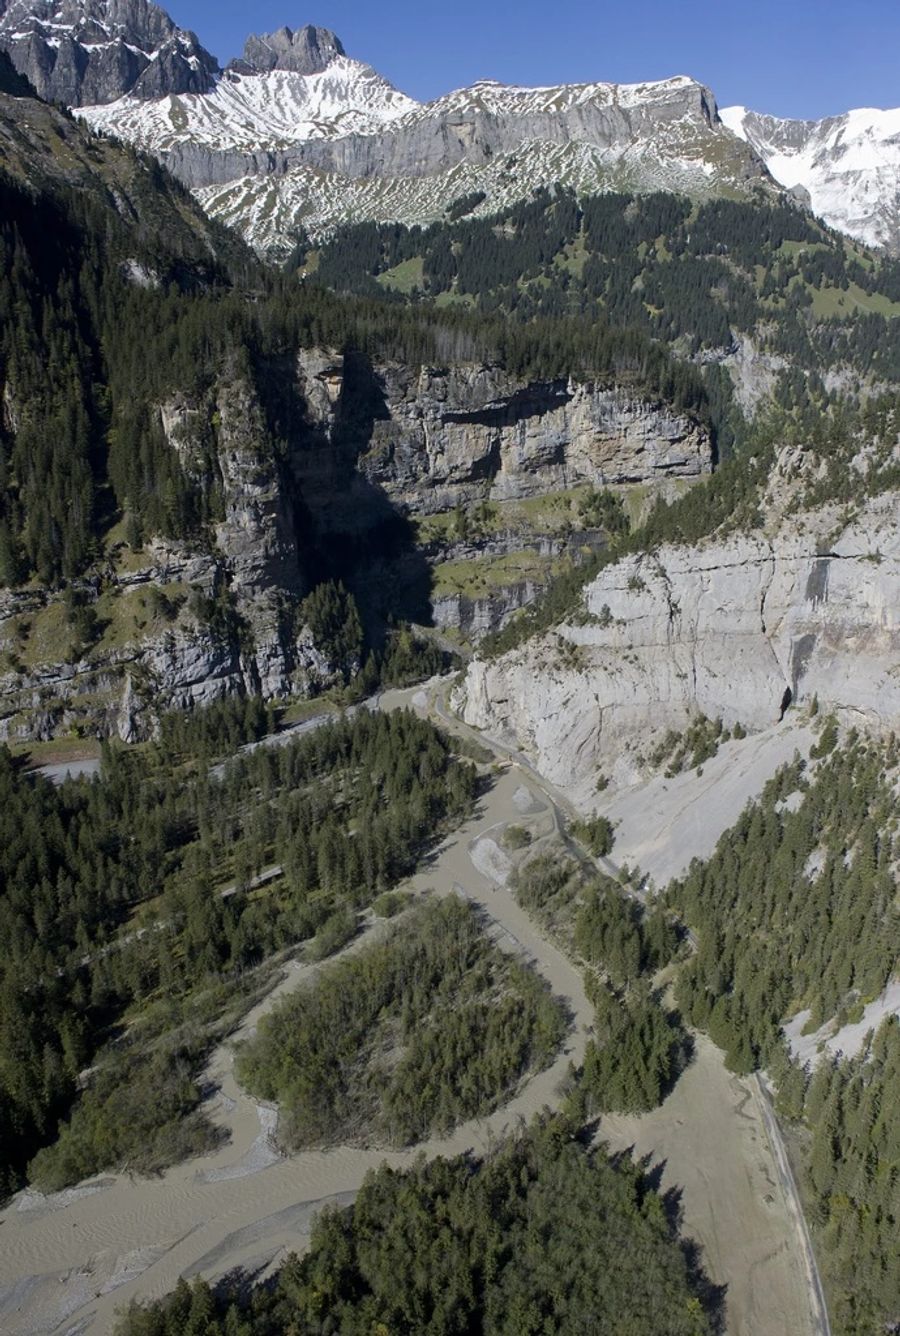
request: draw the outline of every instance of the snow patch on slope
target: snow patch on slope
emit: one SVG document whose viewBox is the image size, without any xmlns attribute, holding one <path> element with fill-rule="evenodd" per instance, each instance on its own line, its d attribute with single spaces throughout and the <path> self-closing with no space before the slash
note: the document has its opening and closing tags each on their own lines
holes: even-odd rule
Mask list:
<svg viewBox="0 0 900 1336">
<path fill-rule="evenodd" d="M 729 107 L 719 112 L 723 123 L 762 157 L 773 177 L 787 189 L 804 189 L 814 212 L 832 226 L 871 246 L 900 247 L 900 110 L 858 109 L 819 121 L 787 120 L 750 111 L 743 107 Z"/>
<path fill-rule="evenodd" d="M 621 84 L 599 81 L 581 84 L 534 86 L 507 85 L 493 80 L 481 80 L 470 86 L 458 89 L 427 104 L 420 105 L 410 120 L 430 119 L 449 114 L 477 111 L 489 115 L 505 118 L 527 115 L 546 115 L 564 113 L 586 105 L 616 107 L 627 110 L 633 110 L 673 95 L 678 96 L 697 85 L 692 77 L 679 75 L 668 79 L 636 84 Z"/>
<path fill-rule="evenodd" d="M 324 239 L 344 222 L 377 221 L 424 225 L 440 219 L 453 201 L 479 190 L 486 195 L 472 216 L 485 216 L 527 197 L 541 187 L 567 186 L 582 194 L 613 190 L 673 190 L 701 198 L 715 193 L 717 180 L 714 168 L 706 161 L 656 151 L 644 141 L 625 150 L 604 150 L 585 143 L 554 144 L 536 141 L 524 143 L 516 153 L 499 155 L 486 164 L 463 162 L 444 172 L 423 176 L 351 178 L 298 165 L 282 176 L 248 176 L 223 184 L 200 188 L 193 193 L 208 213 L 239 230 L 253 247 L 272 256 L 287 255 L 301 228 L 314 240 Z"/>
<path fill-rule="evenodd" d="M 335 138 L 354 133 L 373 133 L 417 108 L 417 103 L 399 91 L 367 65 L 346 57 L 337 57 L 322 71 L 308 76 L 280 69 L 264 74 L 223 73 L 209 94 L 172 95 L 150 103 L 126 96 L 111 104 L 80 108 L 78 113 L 94 129 L 118 136 L 154 152 L 164 152 L 181 143 L 193 143 L 213 149 L 230 149 L 246 152 L 270 151 L 311 139 Z"/>
</svg>

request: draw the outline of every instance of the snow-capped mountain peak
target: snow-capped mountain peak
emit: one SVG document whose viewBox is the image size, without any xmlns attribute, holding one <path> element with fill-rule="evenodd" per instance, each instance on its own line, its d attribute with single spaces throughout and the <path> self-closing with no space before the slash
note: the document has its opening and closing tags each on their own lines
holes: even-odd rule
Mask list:
<svg viewBox="0 0 900 1336">
<path fill-rule="evenodd" d="M 688 76 L 676 76 L 668 79 L 634 84 L 619 84 L 602 81 L 572 84 L 529 86 L 505 84 L 492 79 L 481 79 L 468 86 L 457 89 L 423 106 L 422 111 L 429 116 L 440 110 L 457 111 L 471 109 L 491 115 L 504 116 L 518 113 L 537 114 L 560 113 L 588 104 L 626 110 L 640 110 L 651 104 L 658 105 L 672 98 L 680 101 L 696 92 L 700 101 L 706 100 L 714 117 L 716 104 L 712 93 Z"/>
<path fill-rule="evenodd" d="M 786 188 L 804 192 L 814 212 L 830 224 L 870 246 L 900 247 L 900 109 L 861 108 L 817 121 L 783 119 L 751 111 L 743 107 L 729 107 L 720 112 L 723 123 L 761 155 L 773 177 Z"/>
<path fill-rule="evenodd" d="M 415 110 L 418 104 L 400 92 L 368 65 L 338 54 L 323 68 L 309 75 L 278 67 L 266 72 L 240 72 L 244 65 L 227 70 L 208 93 L 167 97 L 150 104 L 127 97 L 108 105 L 83 108 L 80 113 L 93 127 L 139 143 L 162 154 L 184 144 L 242 153 L 268 152 L 311 140 L 372 133 Z"/>
</svg>

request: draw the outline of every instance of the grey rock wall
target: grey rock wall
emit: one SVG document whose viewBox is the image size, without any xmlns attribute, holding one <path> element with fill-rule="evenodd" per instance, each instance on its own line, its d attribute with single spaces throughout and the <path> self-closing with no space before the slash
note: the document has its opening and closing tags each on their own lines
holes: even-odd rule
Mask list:
<svg viewBox="0 0 900 1336">
<path fill-rule="evenodd" d="M 462 163 L 485 164 L 498 155 L 515 152 L 526 142 L 560 145 L 583 142 L 615 158 L 624 155 L 638 169 L 641 145 L 645 152 L 715 163 L 717 172 L 726 164 L 732 182 L 771 181 L 757 153 L 721 126 L 713 93 L 701 84 L 688 80 L 650 86 L 644 100 L 619 100 L 604 93 L 556 106 L 536 93 L 514 105 L 497 108 L 490 97 L 478 97 L 478 87 L 426 105 L 374 133 L 342 135 L 303 141 L 263 153 L 243 153 L 226 144 L 217 152 L 186 140 L 161 155 L 167 166 L 192 189 L 264 173 L 279 176 L 301 166 L 348 179 L 427 177 L 450 171 Z M 254 49 L 253 61 L 265 58 L 265 52 Z"/>
<path fill-rule="evenodd" d="M 565 380 L 521 383 L 498 366 L 472 363 L 411 367 L 391 362 L 364 368 L 334 356 L 300 372 L 315 432 L 292 459 L 302 493 L 329 529 L 358 528 L 381 514 L 377 499 L 406 514 L 427 514 L 485 500 L 517 500 L 588 483 L 596 486 L 702 476 L 713 466 L 710 435 L 693 420 L 630 391 Z"/>
<path fill-rule="evenodd" d="M 670 728 L 680 730 L 698 712 L 754 731 L 777 723 L 785 691 L 790 688 L 793 709 L 805 710 L 815 696 L 822 712 L 837 711 L 850 720 L 893 729 L 900 720 L 900 496 L 891 493 L 872 502 L 858 519 L 835 534 L 833 512 L 784 523 L 772 536 L 745 534 L 695 547 L 665 547 L 653 555 L 630 557 L 604 570 L 587 588 L 578 618 L 492 662 L 474 661 L 458 701 L 468 722 L 518 740 L 548 777 L 585 800 L 599 770 L 623 786 L 645 777 L 643 758 L 653 741 Z"/>
<path fill-rule="evenodd" d="M 258 386 L 235 367 L 225 368 L 217 386 L 200 400 L 177 394 L 158 407 L 162 429 L 187 474 L 219 488 L 222 515 L 205 543 L 148 543 L 141 562 L 100 569 L 85 586 L 91 599 L 108 589 L 124 595 L 143 586 L 176 587 L 188 596 L 172 624 L 152 624 L 135 643 L 100 643 L 75 662 L 46 661 L 27 669 L 17 662 L 21 618 L 40 614 L 60 598 L 49 591 L 9 593 L 0 598 L 0 737 L 49 737 L 77 728 L 133 739 L 151 732 L 160 711 L 202 704 L 244 690 L 275 699 L 312 690 L 334 672 L 297 620 L 297 606 L 310 585 L 305 553 L 318 543 L 324 551 L 403 516 L 425 514 L 479 501 L 537 496 L 577 484 L 696 476 L 711 467 L 710 442 L 702 427 L 629 393 L 566 381 L 521 384 L 497 366 L 459 363 L 436 368 L 346 360 L 330 349 L 305 349 L 282 367 L 286 439 L 277 451 Z M 473 606 L 445 600 L 434 609 L 438 625 L 460 625 L 477 637 L 535 595 L 535 585 L 517 580 Z M 374 581 L 427 580 L 427 554 L 415 550 L 390 569 L 371 571 Z M 1 406 L 7 425 L 15 424 L 15 404 Z M 211 621 L 202 611 L 212 606 L 219 610 Z"/>
<path fill-rule="evenodd" d="M 335 58 L 345 54 L 343 46 L 335 34 L 327 29 L 307 25 L 295 32 L 285 26 L 272 33 L 261 35 L 251 35 L 246 41 L 242 58 L 231 62 L 229 67 L 240 73 L 264 73 L 274 70 L 287 70 L 304 76 L 324 71 Z"/>
<path fill-rule="evenodd" d="M 149 0 L 14 0 L 0 4 L 0 46 L 7 51 L 16 69 L 29 79 L 41 97 L 71 106 L 104 104 L 128 95 L 144 100 L 175 94 L 208 92 L 219 65 L 203 47 L 193 33 L 177 28 L 167 14 Z"/>
</svg>

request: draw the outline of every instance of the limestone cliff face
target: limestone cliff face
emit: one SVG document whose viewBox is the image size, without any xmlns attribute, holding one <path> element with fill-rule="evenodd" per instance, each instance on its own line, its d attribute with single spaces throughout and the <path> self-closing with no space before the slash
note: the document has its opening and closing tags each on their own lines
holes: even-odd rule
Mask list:
<svg viewBox="0 0 900 1336">
<path fill-rule="evenodd" d="M 218 459 L 222 476 L 225 516 L 215 529 L 217 547 L 222 556 L 223 571 L 236 611 L 243 624 L 242 670 L 249 688 L 271 699 L 289 694 L 293 657 L 281 607 L 285 593 L 300 594 L 304 587 L 291 511 L 267 435 L 260 404 L 250 385 L 239 380 L 222 382 L 217 395 Z"/>
<path fill-rule="evenodd" d="M 606 569 L 585 589 L 583 609 L 572 623 L 493 662 L 473 662 L 458 701 L 469 723 L 518 739 L 548 778 L 588 802 L 599 770 L 623 786 L 637 781 L 646 771 L 643 757 L 656 734 L 682 726 L 697 712 L 754 730 L 777 722 L 785 690 L 790 689 L 794 709 L 817 696 L 822 711 L 835 710 L 861 722 L 894 727 L 900 718 L 900 496 L 893 494 L 874 501 L 855 522 L 834 533 L 835 514 L 807 517 L 803 532 L 787 522 L 774 533 L 737 536 L 693 548 L 663 547 L 657 554 L 630 557 Z"/>
<path fill-rule="evenodd" d="M 707 432 L 691 419 L 630 392 L 566 379 L 521 383 L 499 366 L 473 363 L 412 367 L 389 362 L 363 368 L 335 356 L 313 369 L 303 368 L 310 413 L 320 429 L 319 437 L 295 456 L 294 464 L 304 495 L 314 497 L 328 487 L 330 521 L 339 528 L 343 514 L 353 528 L 365 515 L 364 498 L 380 495 L 396 509 L 413 514 L 433 513 L 485 499 L 500 501 L 537 496 L 586 482 L 596 485 L 698 476 L 711 470 L 712 450 Z M 348 485 L 335 510 L 334 483 L 342 465 Z"/>
<path fill-rule="evenodd" d="M 476 644 L 490 633 L 502 627 L 515 612 L 534 601 L 545 587 L 531 580 L 524 580 L 511 584 L 501 586 L 497 591 L 473 597 L 458 593 L 438 593 L 431 599 L 434 626 L 442 631 L 459 630 L 470 643 Z"/>
<path fill-rule="evenodd" d="M 479 501 L 537 496 L 576 484 L 693 476 L 711 467 L 711 442 L 698 424 L 627 392 L 568 381 L 521 383 L 497 366 L 459 363 L 438 367 L 371 363 L 326 349 L 306 349 L 267 374 L 278 383 L 274 391 L 246 369 L 226 366 L 217 384 L 200 396 L 174 395 L 158 407 L 160 425 L 188 480 L 214 497 L 218 520 L 191 542 L 153 542 L 123 563 L 115 555 L 85 582 L 80 594 L 110 622 L 89 646 L 75 642 L 59 596 L 48 591 L 0 598 L 0 737 L 49 737 L 75 729 L 133 739 L 151 734 L 158 714 L 246 690 L 272 700 L 307 691 L 334 672 L 298 619 L 298 605 L 308 590 L 308 553 L 332 551 L 345 537 L 369 536 L 373 552 L 380 552 L 379 526 L 405 515 L 425 514 Z M 438 625 L 463 625 L 475 636 L 535 596 L 535 585 L 519 578 L 474 604 L 446 598 L 434 607 Z M 394 566 L 372 571 L 381 583 L 420 583 L 427 598 L 429 553 L 413 549 L 394 554 Z M 139 596 L 156 586 L 177 609 Z M 1 405 L 6 423 L 15 417 L 15 404 Z"/>
<path fill-rule="evenodd" d="M 246 151 L 231 127 L 223 127 L 222 142 L 212 147 L 187 127 L 176 137 L 167 131 L 162 142 L 147 125 L 128 117 L 127 128 L 143 146 L 158 152 L 168 167 L 192 188 L 226 182 L 264 170 L 277 177 L 306 166 L 328 178 L 421 178 L 448 172 L 462 164 L 482 165 L 534 141 L 550 146 L 580 143 L 598 150 L 611 162 L 626 159 L 634 176 L 660 185 L 659 163 L 667 163 L 670 173 L 688 165 L 735 183 L 765 182 L 766 175 L 754 152 L 722 128 L 713 92 L 690 78 L 677 78 L 632 87 L 600 84 L 531 89 L 509 88 L 486 81 L 450 94 L 366 132 L 334 133 L 332 113 L 321 116 L 324 133 L 287 142 L 258 143 L 256 151 Z M 238 63 L 238 70 L 250 69 L 265 53 L 254 44 L 251 61 Z"/>
<path fill-rule="evenodd" d="M 233 639 L 222 630 L 201 623 L 187 606 L 172 624 L 159 619 L 141 636 L 124 644 L 102 642 L 91 651 L 62 658 L 49 651 L 42 663 L 27 666 L 17 661 L 17 630 L 23 623 L 58 622 L 59 600 L 41 592 L 25 597 L 13 594 L 0 597 L 0 642 L 6 649 L 6 664 L 0 674 L 0 740 L 30 739 L 43 740 L 79 732 L 134 741 L 151 735 L 160 712 L 205 705 L 239 691 L 245 683 Z M 201 591 L 216 578 L 215 566 L 206 557 L 176 554 L 156 545 L 146 552 L 146 566 L 131 574 L 120 590 L 123 600 L 143 588 L 178 584 Z"/>
<path fill-rule="evenodd" d="M 498 368 L 473 366 L 447 370 L 422 367 L 414 379 L 405 369 L 386 368 L 383 372 L 391 415 L 388 422 L 376 422 L 371 448 L 362 468 L 368 477 L 384 486 L 394 499 L 417 509 L 444 509 L 487 492 L 492 500 L 521 499 L 587 481 L 598 486 L 668 476 L 697 476 L 711 468 L 710 440 L 692 421 L 623 391 L 565 380 L 518 385 Z"/>
</svg>

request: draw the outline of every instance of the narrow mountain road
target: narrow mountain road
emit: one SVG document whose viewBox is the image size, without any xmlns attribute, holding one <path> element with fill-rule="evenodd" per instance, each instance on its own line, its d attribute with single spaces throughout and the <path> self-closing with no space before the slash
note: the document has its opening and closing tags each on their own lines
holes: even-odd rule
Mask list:
<svg viewBox="0 0 900 1336">
<path fill-rule="evenodd" d="M 792 1209 L 795 1227 L 801 1244 L 813 1306 L 814 1328 L 818 1336 L 832 1336 L 825 1295 L 800 1195 L 765 1079 L 757 1072 L 753 1077 L 758 1102 L 776 1164 L 783 1191 Z"/>
</svg>

